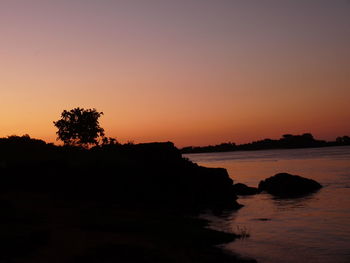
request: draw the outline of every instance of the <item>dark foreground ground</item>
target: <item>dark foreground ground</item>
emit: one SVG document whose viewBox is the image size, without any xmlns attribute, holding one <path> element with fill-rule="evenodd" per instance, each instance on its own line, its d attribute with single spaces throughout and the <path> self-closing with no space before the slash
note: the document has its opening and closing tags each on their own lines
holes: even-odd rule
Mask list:
<svg viewBox="0 0 350 263">
<path fill-rule="evenodd" d="M 181 262 L 185 263 L 200 262 L 256 262 L 240 259 L 233 255 L 226 254 L 214 245 L 216 245 L 234 240 L 236 236 L 232 234 L 224 233 L 208 229 L 205 221 L 190 216 L 186 216 L 175 213 L 145 209 L 137 207 L 127 209 L 111 205 L 104 206 L 99 203 L 56 199 L 44 194 L 12 192 L 1 195 L 0 203 L 2 212 L 0 222 L 0 262 L 23 263 L 58 263 L 83 262 L 87 263 L 130 262 Z"/>
</svg>

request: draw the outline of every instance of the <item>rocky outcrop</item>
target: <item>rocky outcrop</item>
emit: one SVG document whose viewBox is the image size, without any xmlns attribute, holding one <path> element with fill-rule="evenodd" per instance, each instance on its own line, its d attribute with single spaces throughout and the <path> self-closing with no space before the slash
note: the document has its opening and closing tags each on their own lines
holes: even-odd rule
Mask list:
<svg viewBox="0 0 350 263">
<path fill-rule="evenodd" d="M 0 139 L 0 148 L 0 162 L 7 164 L 0 168 L 0 173 L 7 176 L 0 177 L 0 191 L 28 191 L 40 193 L 47 192 L 54 195 L 74 200 L 92 200 L 106 204 L 111 203 L 126 207 L 154 207 L 166 209 L 193 211 L 204 209 L 236 209 L 241 206 L 237 203 L 237 197 L 233 189 L 233 182 L 225 169 L 202 167 L 182 157 L 181 153 L 172 142 L 116 145 L 105 145 L 87 149 L 75 147 L 61 147 L 50 145 L 27 138 Z"/>
<path fill-rule="evenodd" d="M 260 182 L 258 187 L 259 191 L 265 191 L 273 195 L 280 197 L 293 197 L 300 196 L 312 193 L 320 189 L 323 186 L 314 180 L 295 175 L 293 175 L 286 173 L 279 173 Z"/>
</svg>

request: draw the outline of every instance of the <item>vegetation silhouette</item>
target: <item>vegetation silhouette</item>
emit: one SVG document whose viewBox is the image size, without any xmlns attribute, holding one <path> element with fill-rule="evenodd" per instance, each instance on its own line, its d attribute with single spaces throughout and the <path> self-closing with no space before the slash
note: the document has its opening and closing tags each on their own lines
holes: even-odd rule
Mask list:
<svg viewBox="0 0 350 263">
<path fill-rule="evenodd" d="M 77 107 L 68 111 L 64 110 L 61 114 L 61 119 L 53 123 L 58 128 L 57 135 L 58 135 L 57 139 L 63 141 L 65 145 L 76 145 L 86 147 L 89 145 L 93 144 L 97 145 L 99 142 L 98 138 L 104 136 L 104 129 L 100 127 L 98 119 L 103 115 L 103 112 L 99 112 L 95 109 L 86 109 Z"/>
<path fill-rule="evenodd" d="M 241 151 L 252 150 L 280 149 L 307 148 L 316 147 L 339 146 L 343 146 L 350 145 L 350 137 L 348 136 L 339 137 L 334 141 L 329 142 L 315 139 L 311 133 L 305 133 L 301 135 L 284 134 L 279 140 L 267 139 L 256 141 L 250 143 L 238 145 L 234 143 L 230 142 L 212 146 L 195 147 L 191 146 L 182 148 L 181 151 L 183 153 L 193 153 L 216 152 Z"/>
<path fill-rule="evenodd" d="M 337 137 L 336 140 L 336 144 L 339 145 L 350 145 L 350 137 L 348 136 L 344 136 L 340 137 Z"/>
</svg>

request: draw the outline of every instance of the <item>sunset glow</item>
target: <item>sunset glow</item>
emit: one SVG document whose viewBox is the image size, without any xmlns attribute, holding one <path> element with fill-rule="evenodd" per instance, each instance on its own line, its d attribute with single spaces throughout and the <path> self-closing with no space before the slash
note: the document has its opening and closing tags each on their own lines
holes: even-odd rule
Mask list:
<svg viewBox="0 0 350 263">
<path fill-rule="evenodd" d="M 172 141 L 178 146 L 215 144 L 228 141 L 241 143 L 268 137 L 277 138 L 286 133 L 298 134 L 311 131 L 318 139 L 334 140 L 336 136 L 350 135 L 350 2 L 345 0 L 329 1 L 235 1 L 185 0 L 177 1 L 139 0 L 117 1 L 65 0 L 57 1 L 35 0 L 30 1 L 4 0 L 0 2 L 0 136 L 27 134 L 51 142 L 56 142 L 56 130 L 52 122 L 58 119 L 62 110 L 77 107 L 94 108 L 105 113 L 100 122 L 109 137 L 115 137 L 122 142 Z"/>
</svg>

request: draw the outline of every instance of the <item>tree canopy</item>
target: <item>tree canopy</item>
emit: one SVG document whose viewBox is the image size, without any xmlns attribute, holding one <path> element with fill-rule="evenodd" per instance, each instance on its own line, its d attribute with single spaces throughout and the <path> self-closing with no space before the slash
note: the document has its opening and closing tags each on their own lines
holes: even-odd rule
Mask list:
<svg viewBox="0 0 350 263">
<path fill-rule="evenodd" d="M 57 135 L 57 140 L 63 141 L 65 145 L 71 145 L 87 147 L 88 145 L 93 144 L 97 145 L 99 142 L 99 137 L 104 137 L 104 129 L 100 127 L 98 119 L 103 115 L 103 112 L 98 112 L 95 108 L 91 109 L 86 109 L 77 107 L 68 111 L 64 110 L 61 114 L 61 119 L 52 123 L 58 128 Z"/>
</svg>

